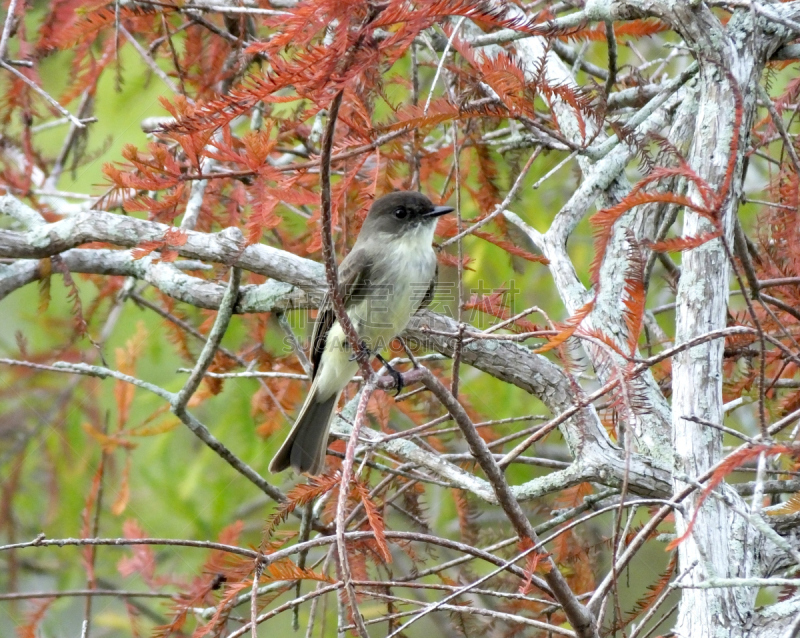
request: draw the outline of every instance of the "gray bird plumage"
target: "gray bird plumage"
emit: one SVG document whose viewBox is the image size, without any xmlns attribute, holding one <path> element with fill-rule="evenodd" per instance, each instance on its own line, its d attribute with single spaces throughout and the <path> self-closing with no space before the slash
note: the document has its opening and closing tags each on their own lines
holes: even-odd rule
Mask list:
<svg viewBox="0 0 800 638">
<path fill-rule="evenodd" d="M 405 328 L 413 314 L 430 301 L 436 277 L 436 259 L 432 243 L 437 217 L 454 209 L 444 206 L 436 206 L 421 193 L 400 191 L 378 198 L 372 205 L 353 248 L 339 266 L 339 290 L 349 317 L 370 352 L 378 352 Z M 335 316 L 330 298 L 327 294 L 322 302 L 312 336 L 311 355 L 313 383 L 294 425 L 269 466 L 270 472 L 279 472 L 291 466 L 299 472 L 318 474 L 323 471 L 329 430 L 341 392 L 358 369 L 345 335 Z"/>
</svg>

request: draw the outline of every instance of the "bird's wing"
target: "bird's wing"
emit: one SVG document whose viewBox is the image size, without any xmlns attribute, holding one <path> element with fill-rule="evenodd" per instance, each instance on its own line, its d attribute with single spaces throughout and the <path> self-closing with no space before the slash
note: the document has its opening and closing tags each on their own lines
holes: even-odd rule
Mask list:
<svg viewBox="0 0 800 638">
<path fill-rule="evenodd" d="M 363 250 L 354 249 L 345 258 L 340 265 L 338 271 L 339 290 L 346 308 L 352 298 L 362 298 L 369 283 L 372 261 Z M 326 293 L 320 306 L 318 315 L 312 335 L 311 348 L 311 360 L 313 368 L 313 376 L 317 373 L 320 361 L 326 345 L 327 336 L 336 319 L 330 294 Z"/>
<path fill-rule="evenodd" d="M 435 292 L 435 288 L 437 283 L 438 277 L 438 262 L 437 262 L 432 279 L 431 279 L 427 290 L 420 304 L 415 312 L 425 308 L 432 302 Z"/>
</svg>

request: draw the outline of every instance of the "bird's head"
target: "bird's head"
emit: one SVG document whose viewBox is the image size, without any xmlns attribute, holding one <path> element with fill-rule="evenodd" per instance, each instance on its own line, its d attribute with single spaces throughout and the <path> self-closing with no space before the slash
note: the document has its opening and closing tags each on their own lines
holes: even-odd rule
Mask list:
<svg viewBox="0 0 800 638">
<path fill-rule="evenodd" d="M 452 207 L 434 205 L 429 198 L 422 194 L 414 191 L 398 191 L 386 195 L 375 200 L 371 207 L 360 232 L 365 233 L 392 236 L 403 236 L 410 232 L 426 229 L 432 231 L 439 216 L 454 211 Z"/>
</svg>

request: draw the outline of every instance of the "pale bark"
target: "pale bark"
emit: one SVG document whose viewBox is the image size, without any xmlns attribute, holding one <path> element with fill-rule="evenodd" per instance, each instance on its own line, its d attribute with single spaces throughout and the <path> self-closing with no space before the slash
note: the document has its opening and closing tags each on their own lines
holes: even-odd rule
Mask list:
<svg viewBox="0 0 800 638">
<path fill-rule="evenodd" d="M 690 486 L 694 491 L 674 505 L 678 535 L 693 521 L 692 533 L 679 545 L 680 603 L 673 633 L 682 638 L 795 636 L 800 610 L 798 597 L 760 609 L 755 606 L 756 594 L 769 578 L 796 566 L 798 516 L 767 517 L 744 501 L 743 495 L 796 491 L 796 483 L 760 480 L 736 489 L 724 483 L 701 505 L 701 493 L 710 471 L 725 458 L 721 432 L 686 418 L 723 423 L 722 358 L 731 284 L 730 259 L 719 238 L 683 254 L 676 298 L 676 346 L 714 332 L 716 337 L 678 351 L 673 358 L 671 396 L 665 396 L 647 367 L 619 388 L 637 397 L 625 414 L 634 445 L 621 450 L 608 436 L 586 391 L 558 365 L 510 339 L 472 341 L 458 353 L 461 361 L 539 398 L 553 414 L 570 452 L 570 463 L 546 475 L 518 485 L 506 485 L 499 470 L 488 482 L 410 439 L 390 438 L 365 427 L 359 443 L 401 459 L 428 481 L 465 490 L 487 502 L 498 504 L 498 484 L 506 505 L 538 498 L 587 481 L 652 498 L 671 499 Z M 742 5 L 724 26 L 706 3 L 677 0 L 587 0 L 584 8 L 554 22 L 561 27 L 650 16 L 666 21 L 684 40 L 696 62 L 682 74 L 663 83 L 614 93 L 610 105 L 616 108 L 636 98 L 649 100 L 627 123 L 639 135 L 657 131 L 684 154 L 691 169 L 721 195 L 715 212 L 724 240 L 730 247 L 742 189 L 744 160 L 756 108 L 757 88 L 768 60 L 797 55 L 797 45 L 784 46 L 800 33 L 793 25 L 800 17 L 800 2 Z M 72 272 L 136 278 L 178 300 L 200 308 L 219 309 L 227 288 L 191 274 L 212 264 L 239 268 L 268 277 L 267 283 L 240 287 L 232 311 L 240 313 L 273 312 L 316 307 L 325 291 L 324 269 L 319 263 L 261 244 L 247 245 L 238 228 L 208 234 L 192 230 L 201 208 L 207 181 L 194 183 L 183 227 L 186 242 L 170 247 L 181 256 L 175 263 L 158 262 L 158 252 L 136 260 L 128 250 L 82 249 L 87 242 L 105 242 L 124 249 L 163 239 L 171 226 L 69 205 L 62 220 L 47 224 L 40 214 L 11 195 L 0 196 L 0 212 L 14 219 L 15 230 L 0 230 L 0 257 L 13 261 L 0 267 L 0 300 L 42 276 L 42 259 L 57 257 Z M 615 225 L 599 273 L 599 289 L 589 289 L 581 282 L 566 246 L 568 239 L 590 210 L 619 203 L 632 189 L 624 173 L 638 149 L 602 132 L 590 147 L 577 154 L 583 182 L 554 215 L 546 233 L 535 231 L 533 221 L 543 211 L 506 211 L 505 218 L 518 227 L 549 260 L 549 270 L 568 315 L 594 298 L 594 308 L 581 327 L 603 333 L 624 349 L 628 337 L 622 303 L 632 247 L 667 230 L 675 219 L 664 205 L 631 209 Z M 507 30 L 485 35 L 467 19 L 461 34 L 486 56 L 498 55 L 500 44 L 510 42 L 529 75 L 543 59 L 547 79 L 554 84 L 576 85 L 569 65 L 581 61 L 567 45 Z M 425 310 L 414 317 L 405 334 L 446 357 L 454 356 L 459 324 L 449 317 Z M 582 341 L 600 384 L 614 384 L 628 362 L 593 340 Z M 551 105 L 564 135 L 573 145 L 583 144 L 577 116 L 569 105 L 557 100 Z M 705 216 L 684 209 L 682 236 L 695 237 L 714 228 Z M 667 186 L 703 204 L 696 186 L 675 180 Z M 348 408 L 332 427 L 335 435 L 349 438 Z M 513 16 L 525 17 L 517 6 L 493 2 Z M 50 369 L 80 374 L 78 365 L 63 364 Z"/>
</svg>

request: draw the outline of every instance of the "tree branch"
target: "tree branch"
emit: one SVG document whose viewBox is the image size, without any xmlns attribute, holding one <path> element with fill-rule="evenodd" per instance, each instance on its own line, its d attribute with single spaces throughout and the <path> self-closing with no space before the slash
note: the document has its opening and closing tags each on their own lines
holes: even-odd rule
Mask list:
<svg viewBox="0 0 800 638">
<path fill-rule="evenodd" d="M 186 405 L 199 386 L 205 373 L 211 364 L 231 319 L 238 295 L 241 278 L 241 269 L 235 267 L 231 269 L 229 285 L 222 299 L 216 319 L 195 365 L 189 377 L 182 388 L 175 396 L 171 403 L 171 407 L 174 413 L 180 417 L 185 414 Z"/>
<path fill-rule="evenodd" d="M 491 484 L 498 501 L 521 540 L 528 539 L 532 545 L 538 544 L 538 538 L 527 517 L 514 497 L 499 467 L 485 442 L 477 432 L 466 412 L 457 400 L 430 372 L 423 368 L 422 382 L 448 410 L 460 428 L 472 452 Z M 594 619 L 591 614 L 576 598 L 552 558 L 548 556 L 545 560 L 551 565 L 544 578 L 552 590 L 554 596 L 562 606 L 566 615 L 579 637 L 598 637 L 597 629 L 594 625 Z"/>
</svg>

